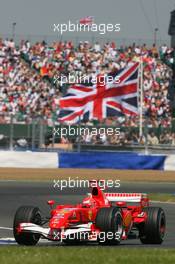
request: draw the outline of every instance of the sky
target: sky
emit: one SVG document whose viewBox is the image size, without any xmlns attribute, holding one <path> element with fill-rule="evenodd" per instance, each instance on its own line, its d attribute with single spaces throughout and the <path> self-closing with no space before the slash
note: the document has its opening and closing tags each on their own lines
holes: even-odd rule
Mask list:
<svg viewBox="0 0 175 264">
<path fill-rule="evenodd" d="M 159 30 L 157 35 L 158 39 L 169 41 L 168 30 L 170 18 L 170 13 L 175 7 L 175 0 L 93 0 L 0 0 L 0 35 L 4 36 L 7 35 L 12 35 L 12 23 L 16 22 L 15 31 L 16 36 L 19 35 L 27 36 L 36 35 L 50 36 L 57 37 L 58 33 L 53 31 L 53 24 L 67 23 L 69 20 L 74 23 L 81 18 L 87 16 L 93 16 L 95 24 L 104 23 L 121 24 L 121 28 L 120 32 L 111 32 L 104 35 L 97 33 L 91 35 L 100 38 L 129 39 L 137 40 L 142 39 L 148 39 L 152 41 L 154 36 L 154 29 L 158 28 Z M 82 37 L 86 37 L 84 33 L 76 32 L 72 36 L 70 32 L 63 34 L 62 39 L 67 36 L 81 39 Z M 86 33 L 87 37 L 91 34 Z"/>
</svg>

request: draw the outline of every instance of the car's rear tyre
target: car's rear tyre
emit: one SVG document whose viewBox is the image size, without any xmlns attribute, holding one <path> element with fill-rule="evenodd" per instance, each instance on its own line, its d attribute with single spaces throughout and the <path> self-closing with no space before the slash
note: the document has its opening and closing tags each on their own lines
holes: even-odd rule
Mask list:
<svg viewBox="0 0 175 264">
<path fill-rule="evenodd" d="M 108 208 L 101 208 L 98 212 L 97 214 L 95 223 L 97 228 L 99 228 L 101 232 L 100 233 L 100 237 L 98 238 L 99 244 L 103 245 L 114 244 L 120 244 L 121 238 L 122 240 L 123 228 L 123 221 L 121 211 L 121 209 L 117 207 L 112 207 Z"/>
<path fill-rule="evenodd" d="M 143 209 L 143 211 L 147 213 L 147 219 L 145 223 L 141 225 L 139 229 L 139 233 L 140 241 L 144 244 L 160 244 L 163 242 L 165 234 L 166 224 L 166 219 L 165 214 L 163 209 L 158 207 L 148 207 Z"/>
<path fill-rule="evenodd" d="M 25 232 L 19 233 L 17 229 L 18 228 L 20 223 L 32 223 L 40 225 L 41 223 L 41 215 L 40 211 L 37 207 L 29 206 L 21 206 L 16 212 L 14 219 L 13 228 L 13 232 L 16 242 L 21 245 L 36 245 L 40 238 L 40 234 L 26 233 Z"/>
</svg>

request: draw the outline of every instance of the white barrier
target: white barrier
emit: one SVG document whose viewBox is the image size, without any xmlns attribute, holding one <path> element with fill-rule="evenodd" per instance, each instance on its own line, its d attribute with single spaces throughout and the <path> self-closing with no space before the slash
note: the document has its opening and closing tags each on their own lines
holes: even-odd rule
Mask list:
<svg viewBox="0 0 175 264">
<path fill-rule="evenodd" d="M 0 167 L 17 168 L 58 168 L 58 154 L 54 152 L 55 153 L 47 152 L 31 152 L 27 151 L 25 152 L 5 151 L 0 151 Z"/>
<path fill-rule="evenodd" d="M 175 171 L 175 155 L 170 155 L 165 159 L 164 170 L 167 171 Z"/>
<path fill-rule="evenodd" d="M 59 157 L 58 153 L 54 152 L 35 152 L 27 151 L 23 152 L 7 151 L 0 151 L 0 167 L 15 168 L 59 168 Z M 163 170 L 166 171 L 175 171 L 175 155 L 167 155 L 165 159 L 163 166 Z M 60 166 L 61 168 L 61 163 Z"/>
</svg>

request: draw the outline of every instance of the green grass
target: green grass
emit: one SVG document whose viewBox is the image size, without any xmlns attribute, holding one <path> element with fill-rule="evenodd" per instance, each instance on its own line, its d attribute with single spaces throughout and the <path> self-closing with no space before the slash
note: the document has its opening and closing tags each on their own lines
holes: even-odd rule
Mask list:
<svg viewBox="0 0 175 264">
<path fill-rule="evenodd" d="M 140 263 L 144 264 L 151 263 L 161 264 L 168 263 L 175 263 L 175 249 L 162 249 L 164 248 L 156 249 L 152 248 L 148 249 L 139 248 L 141 249 L 132 248 L 110 247 L 60 247 L 15 247 L 17 246 L 5 247 L 4 246 L 0 248 L 0 263 L 5 264 L 44 264 L 46 263 L 51 264 L 62 263 L 79 264 L 83 263 L 84 264 L 96 264 L 98 263 L 103 264 L 108 264 L 113 263 L 118 264 L 122 263 L 127 264 L 127 263 L 131 264 Z"/>
<path fill-rule="evenodd" d="M 155 201 L 170 202 L 175 202 L 175 196 L 174 194 L 158 193 L 151 193 L 147 196 L 149 196 L 150 200 Z"/>
</svg>

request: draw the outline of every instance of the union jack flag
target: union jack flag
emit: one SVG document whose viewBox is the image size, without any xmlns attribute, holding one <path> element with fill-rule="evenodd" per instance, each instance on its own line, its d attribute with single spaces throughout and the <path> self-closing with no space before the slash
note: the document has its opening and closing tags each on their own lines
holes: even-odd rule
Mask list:
<svg viewBox="0 0 175 264">
<path fill-rule="evenodd" d="M 88 17 L 84 17 L 79 20 L 79 23 L 82 24 L 86 25 L 90 25 L 94 22 L 94 18 L 91 16 L 86 16 Z"/>
<path fill-rule="evenodd" d="M 133 116 L 138 115 L 138 93 L 139 63 L 133 63 L 133 64 L 121 70 L 110 75 L 115 81 L 106 82 L 104 76 L 104 83 L 99 80 L 100 75 L 98 75 L 96 84 L 86 84 L 88 85 L 76 84 L 72 85 L 68 90 L 66 95 L 60 99 L 60 106 L 59 121 L 67 123 L 75 123 L 81 120 L 101 120 L 107 117 L 112 116 L 126 115 Z M 118 75 L 118 79 L 116 78 Z"/>
</svg>

